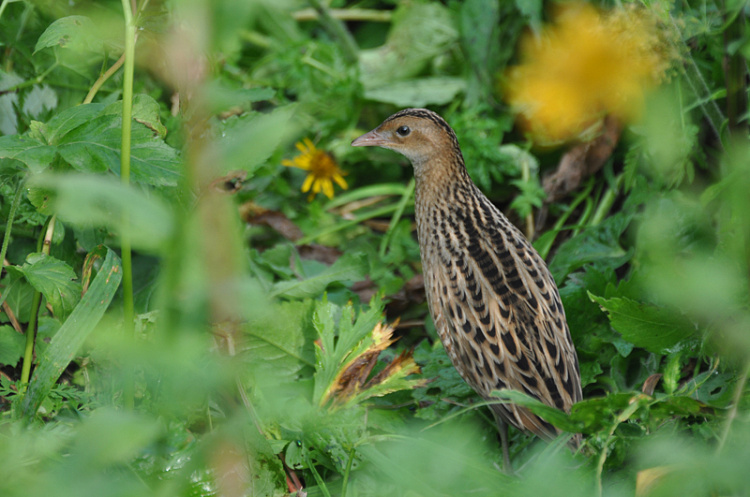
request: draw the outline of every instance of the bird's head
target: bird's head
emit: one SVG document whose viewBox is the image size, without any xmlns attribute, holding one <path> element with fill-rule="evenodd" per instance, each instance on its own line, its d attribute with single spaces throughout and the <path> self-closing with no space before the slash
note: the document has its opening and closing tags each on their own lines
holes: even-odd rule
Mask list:
<svg viewBox="0 0 750 497">
<path fill-rule="evenodd" d="M 437 114 L 427 109 L 405 109 L 389 117 L 378 127 L 354 140 L 351 146 L 377 146 L 393 150 L 407 157 L 412 163 L 417 168 L 436 157 L 442 157 L 457 152 L 460 157 L 460 152 L 455 134 L 448 124 Z"/>
</svg>

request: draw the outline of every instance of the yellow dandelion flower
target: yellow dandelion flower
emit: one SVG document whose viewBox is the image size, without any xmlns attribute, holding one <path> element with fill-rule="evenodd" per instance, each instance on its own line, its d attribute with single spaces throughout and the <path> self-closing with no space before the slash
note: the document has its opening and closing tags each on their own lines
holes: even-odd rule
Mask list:
<svg viewBox="0 0 750 497">
<path fill-rule="evenodd" d="M 657 19 L 644 9 L 620 8 L 605 14 L 586 4 L 573 3 L 560 6 L 555 16 L 555 24 L 544 29 L 539 37 L 527 36 L 521 43 L 522 64 L 511 69 L 507 74 L 505 89 L 507 100 L 518 115 L 521 123 L 537 141 L 548 144 L 561 142 L 578 136 L 609 113 L 624 121 L 632 121 L 638 117 L 642 109 L 645 93 L 662 78 L 670 62 L 665 41 L 657 26 Z"/>
<path fill-rule="evenodd" d="M 334 195 L 333 181 L 343 189 L 349 189 L 343 177 L 344 173 L 330 154 L 322 150 L 316 148 L 310 139 L 306 138 L 301 142 L 297 142 L 296 147 L 302 153 L 291 160 L 283 160 L 281 165 L 298 168 L 309 172 L 301 188 L 302 193 L 310 191 L 309 201 L 317 194 L 321 192 L 331 199 Z"/>
</svg>

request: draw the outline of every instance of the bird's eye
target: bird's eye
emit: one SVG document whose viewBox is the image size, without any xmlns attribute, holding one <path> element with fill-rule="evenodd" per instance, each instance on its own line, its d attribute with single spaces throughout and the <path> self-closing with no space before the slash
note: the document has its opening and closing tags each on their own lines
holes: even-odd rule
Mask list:
<svg viewBox="0 0 750 497">
<path fill-rule="evenodd" d="M 405 125 L 403 125 L 398 128 L 397 128 L 396 132 L 399 136 L 403 137 L 406 137 L 410 132 L 411 131 L 409 127 Z"/>
</svg>

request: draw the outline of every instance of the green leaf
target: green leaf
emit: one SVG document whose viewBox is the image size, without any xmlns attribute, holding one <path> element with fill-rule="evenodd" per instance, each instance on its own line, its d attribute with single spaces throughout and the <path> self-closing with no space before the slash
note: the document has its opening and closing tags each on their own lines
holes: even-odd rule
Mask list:
<svg viewBox="0 0 750 497">
<path fill-rule="evenodd" d="M 56 47 L 64 48 L 76 51 L 101 51 L 103 48 L 102 42 L 92 35 L 96 32 L 96 28 L 92 20 L 87 17 L 74 15 L 62 18 L 55 21 L 47 27 L 38 40 L 34 50 L 34 54 L 45 48 Z"/>
<path fill-rule="evenodd" d="M 55 157 L 56 153 L 55 147 L 50 146 L 27 136 L 15 135 L 0 137 L 0 159 L 8 158 L 17 160 L 23 163 L 34 173 L 39 173 L 46 169 L 51 163 Z"/>
<path fill-rule="evenodd" d="M 329 302 L 325 299 L 317 303 L 313 318 L 313 324 L 319 336 L 319 342 L 316 342 L 316 365 L 315 382 L 313 398 L 316 405 L 320 404 L 325 394 L 330 388 L 339 371 L 349 358 L 355 357 L 367 350 L 372 341 L 365 340 L 382 318 L 383 306 L 379 299 L 375 298 L 370 304 L 370 308 L 364 312 L 360 312 L 354 319 L 354 311 L 350 303 L 341 312 L 338 306 Z M 334 317 L 336 314 L 341 316 L 337 330 Z"/>
<path fill-rule="evenodd" d="M 90 414 L 80 426 L 77 432 L 71 456 L 77 465 L 85 465 L 88 469 L 101 468 L 107 468 L 113 464 L 127 464 L 142 451 L 144 446 L 160 434 L 159 424 L 154 418 L 149 419 L 134 412 L 119 411 L 111 407 L 99 408 Z"/>
<path fill-rule="evenodd" d="M 101 115 L 70 131 L 59 139 L 58 151 L 63 158 L 76 169 L 83 172 L 101 172 L 109 170 L 120 176 L 121 117 L 114 115 Z M 149 128 L 136 122 L 132 125 L 131 138 L 131 172 L 133 181 L 154 185 L 171 186 L 176 185 L 180 175 L 180 161 L 176 150 L 154 135 Z"/>
<path fill-rule="evenodd" d="M 364 279 L 369 268 L 369 264 L 364 253 L 346 253 L 328 268 L 316 276 L 302 280 L 292 281 L 283 281 L 275 284 L 270 295 L 290 298 L 302 298 L 319 296 L 332 282 L 359 281 Z"/>
<path fill-rule="evenodd" d="M 457 41 L 458 33 L 450 12 L 446 7 L 437 3 L 405 2 L 394 12 L 392 27 L 385 44 L 375 49 L 361 50 L 360 55 L 360 79 L 365 89 L 369 89 L 416 77 L 423 71 L 427 64 L 437 56 L 447 51 L 449 47 Z"/>
<path fill-rule="evenodd" d="M 275 385 L 296 380 L 299 372 L 304 366 L 313 366 L 315 361 L 312 343 L 314 336 L 311 324 L 312 301 L 299 302 L 267 303 L 257 307 L 257 311 L 248 316 L 246 330 L 247 342 L 244 347 L 244 354 L 248 359 L 252 374 L 256 376 L 256 381 L 268 381 Z"/>
<path fill-rule="evenodd" d="M 47 302 L 52 306 L 54 315 L 60 319 L 65 319 L 79 301 L 81 292 L 81 284 L 74 281 L 77 277 L 72 268 L 64 262 L 44 253 L 32 253 L 27 256 L 26 261 L 21 270 L 29 283 L 46 298 Z"/>
<path fill-rule="evenodd" d="M 50 145 L 57 145 L 64 136 L 74 129 L 88 122 L 98 116 L 105 107 L 104 104 L 96 103 L 90 103 L 76 106 L 62 111 L 55 115 L 46 123 L 39 127 L 39 132 L 47 141 Z"/>
<path fill-rule="evenodd" d="M 444 105 L 454 100 L 459 93 L 465 90 L 465 80 L 461 78 L 445 77 L 428 77 L 419 79 L 394 82 L 381 85 L 365 90 L 365 98 L 379 102 L 390 103 L 400 107 L 423 107 L 429 105 Z"/>
<path fill-rule="evenodd" d="M 608 299 L 594 295 L 589 292 L 589 298 L 598 304 L 607 313 L 612 327 L 622 335 L 630 343 L 654 353 L 663 354 L 673 352 L 687 345 L 686 341 L 695 338 L 697 334 L 696 327 L 688 318 L 669 309 L 639 302 L 626 298 L 617 297 Z"/>
<path fill-rule="evenodd" d="M 162 123 L 160 117 L 160 108 L 159 103 L 150 96 L 145 94 L 138 94 L 134 96 L 132 106 L 132 119 L 149 128 L 155 134 L 161 138 L 165 137 L 167 133 L 167 129 Z M 122 101 L 117 101 L 106 107 L 102 113 L 113 115 L 122 116 Z"/>
<path fill-rule="evenodd" d="M 45 189 L 51 197 L 49 201 L 50 208 L 64 221 L 85 226 L 104 226 L 116 233 L 121 233 L 123 218 L 127 214 L 131 239 L 134 248 L 149 251 L 159 251 L 170 238 L 174 228 L 172 211 L 168 205 L 157 196 L 150 196 L 131 186 L 124 186 L 113 178 L 72 173 L 63 175 L 43 175 L 32 179 L 29 185 Z"/>
<path fill-rule="evenodd" d="M 55 335 L 39 360 L 23 402 L 23 414 L 28 419 L 33 418 L 42 402 L 49 393 L 55 383 L 68 365 L 73 359 L 83 343 L 99 321 L 108 307 L 122 279 L 122 271 L 119 258 L 113 251 L 107 249 L 107 254 L 98 273 L 86 293 Z"/>
<path fill-rule="evenodd" d="M 25 346 L 25 338 L 23 334 L 19 333 L 11 326 L 5 325 L 0 326 L 0 364 L 9 366 L 13 369 L 23 355 Z"/>
</svg>

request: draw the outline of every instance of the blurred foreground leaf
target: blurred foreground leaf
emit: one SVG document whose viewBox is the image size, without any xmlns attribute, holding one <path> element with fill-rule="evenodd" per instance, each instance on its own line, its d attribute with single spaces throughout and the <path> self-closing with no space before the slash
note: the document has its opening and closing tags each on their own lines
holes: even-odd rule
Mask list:
<svg viewBox="0 0 750 497">
<path fill-rule="evenodd" d="M 120 232 L 125 212 L 130 223 L 128 228 L 134 248 L 150 251 L 159 251 L 170 238 L 173 230 L 173 217 L 171 209 L 158 196 L 148 196 L 134 187 L 123 185 L 114 179 L 105 177 L 72 173 L 63 175 L 43 175 L 35 178 L 30 182 L 31 186 L 44 189 L 51 197 L 48 203 L 52 211 L 57 213 L 60 220 L 83 226 L 104 226 L 116 233 Z"/>
</svg>

